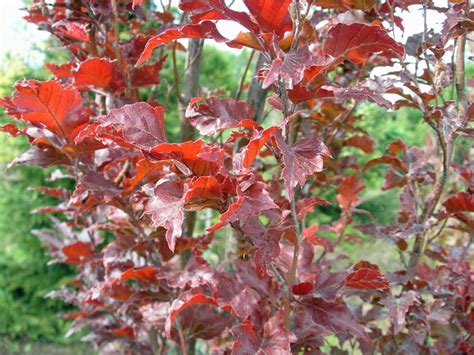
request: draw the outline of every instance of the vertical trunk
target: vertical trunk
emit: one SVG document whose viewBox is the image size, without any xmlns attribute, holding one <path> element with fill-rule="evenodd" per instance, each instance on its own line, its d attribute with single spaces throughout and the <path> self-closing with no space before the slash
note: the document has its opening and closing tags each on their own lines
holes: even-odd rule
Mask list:
<svg viewBox="0 0 474 355">
<path fill-rule="evenodd" d="M 268 91 L 269 90 L 262 89 L 261 84 L 257 77 L 258 71 L 262 68 L 265 63 L 265 57 L 260 53 L 257 60 L 254 71 L 252 79 L 247 96 L 247 103 L 253 107 L 256 117 L 255 119 L 257 123 L 261 123 L 263 119 L 265 103 Z"/>
<path fill-rule="evenodd" d="M 186 108 L 190 100 L 194 97 L 199 96 L 199 84 L 202 55 L 204 40 L 200 39 L 190 39 L 188 44 L 187 57 L 185 65 L 185 71 L 182 94 L 182 97 L 178 98 L 180 125 L 180 133 L 182 142 L 193 140 L 195 137 L 195 132 L 193 127 L 189 123 L 185 115 Z M 195 212 L 187 212 L 185 215 L 184 229 L 183 231 L 185 236 L 192 236 L 194 230 L 196 218 Z M 187 256 L 186 259 L 182 261 L 187 261 Z"/>
<path fill-rule="evenodd" d="M 185 115 L 187 105 L 192 98 L 199 96 L 199 84 L 202 55 L 204 40 L 200 39 L 190 39 L 188 43 L 187 56 L 185 66 L 185 71 L 183 85 L 182 96 L 178 98 L 178 103 L 180 126 L 180 137 L 182 142 L 193 140 L 195 137 L 195 133 L 194 129 L 189 123 Z M 194 231 L 196 220 L 196 213 L 189 211 L 185 213 L 185 218 L 183 228 L 183 236 L 192 237 Z M 186 340 L 187 353 L 190 355 L 194 355 L 195 353 L 196 342 L 194 338 Z M 189 251 L 182 254 L 182 262 L 184 268 L 191 254 Z"/>
<path fill-rule="evenodd" d="M 178 98 L 179 105 L 180 125 L 181 142 L 193 140 L 195 136 L 193 127 L 189 123 L 185 116 L 185 111 L 188 104 L 191 99 L 199 95 L 199 80 L 203 45 L 204 41 L 200 39 L 190 39 L 187 51 L 187 57 L 185 65 L 185 71 L 182 94 L 182 98 Z"/>
</svg>

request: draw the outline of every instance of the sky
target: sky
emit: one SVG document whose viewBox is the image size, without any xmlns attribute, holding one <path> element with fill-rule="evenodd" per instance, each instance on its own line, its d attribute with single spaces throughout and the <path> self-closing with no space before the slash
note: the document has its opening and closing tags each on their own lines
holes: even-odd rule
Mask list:
<svg viewBox="0 0 474 355">
<path fill-rule="evenodd" d="M 31 48 L 38 45 L 48 37 L 48 33 L 44 31 L 39 31 L 34 24 L 30 24 L 23 20 L 25 12 L 20 9 L 24 6 L 22 0 L 0 0 L 1 4 L 0 17 L 0 59 L 4 57 L 7 53 L 11 53 L 15 57 L 19 56 L 34 65 L 40 65 L 44 59 L 39 51 L 32 51 Z M 409 12 L 405 12 L 401 14 L 406 31 L 407 36 L 422 32 L 423 28 L 423 22 L 422 13 L 420 7 L 412 6 Z M 219 21 L 217 26 L 223 35 L 228 38 L 234 38 L 243 28 L 230 21 Z M 428 21 L 429 25 L 434 27 L 435 31 L 440 29 L 444 16 L 430 11 L 428 14 Z M 242 0 L 236 0 L 231 7 L 236 10 L 244 10 L 245 6 Z M 435 0 L 435 3 L 440 6 L 446 6 L 447 0 Z M 223 44 L 217 45 L 223 48 L 229 50 L 227 46 Z M 173 4 L 177 5 L 180 0 L 172 0 Z M 396 38 L 398 41 L 402 38 Z"/>
</svg>

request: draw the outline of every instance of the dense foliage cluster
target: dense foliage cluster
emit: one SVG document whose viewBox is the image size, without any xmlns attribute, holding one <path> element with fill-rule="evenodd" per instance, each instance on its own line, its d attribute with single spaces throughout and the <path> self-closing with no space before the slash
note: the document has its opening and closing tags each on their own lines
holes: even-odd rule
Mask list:
<svg viewBox="0 0 474 355">
<path fill-rule="evenodd" d="M 474 233 L 473 169 L 468 157 L 474 111 L 465 89 L 464 64 L 467 33 L 474 27 L 469 1 L 450 1 L 447 9 L 424 0 L 313 0 L 244 0 L 247 11 L 237 11 L 222 0 L 181 0 L 178 12 L 169 4 L 158 10 L 138 0 L 122 1 L 70 0 L 50 4 L 38 0 L 28 10 L 27 20 L 52 33 L 70 53 L 71 61 L 61 65 L 45 64 L 56 79 L 48 81 L 19 80 L 12 96 L 0 100 L 8 115 L 27 125 L 6 124 L 0 129 L 14 136 L 26 136 L 32 147 L 10 164 L 58 167 L 49 179 L 72 181 L 75 188 L 39 187 L 40 191 L 61 201 L 58 205 L 39 208 L 36 212 L 50 214 L 56 230 L 38 230 L 34 232 L 48 246 L 55 261 L 75 265 L 78 277 L 50 296 L 59 297 L 78 308 L 64 317 L 74 320 L 70 334 L 86 329 L 84 339 L 96 345 L 102 353 L 162 354 L 175 348 L 187 355 L 200 349 L 209 353 L 274 354 L 358 349 L 364 353 L 469 353 L 473 350 L 474 316 L 474 274 L 468 261 Z M 400 139 L 389 144 L 385 155 L 362 162 L 354 149 L 369 155 L 377 142 L 358 124 L 365 118 L 355 112 L 360 101 L 369 101 L 394 110 L 404 107 L 417 109 L 431 130 L 424 148 L 408 146 Z M 218 90 L 200 90 L 199 73 L 204 39 L 253 50 L 240 86 L 232 99 Z M 397 220 L 383 225 L 360 207 L 364 173 L 386 166 L 383 190 L 400 190 L 400 209 Z M 385 272 L 368 260 L 352 262 L 345 255 L 344 244 L 363 250 L 374 239 L 387 241 L 383 253 L 397 252 L 400 259 L 396 272 Z M 175 92 L 180 113 L 181 142 L 168 141 L 165 132 L 167 93 L 159 92 L 161 70 L 171 60 L 174 74 L 168 88 Z M 424 31 L 399 44 L 392 34 L 404 31 L 402 13 L 414 7 L 423 13 Z M 219 21 L 232 21 L 243 28 L 238 37 L 229 40 L 219 30 Z M 429 32 L 427 15 L 434 12 L 445 15 L 442 33 Z M 327 208 L 337 209 L 337 217 L 328 221 L 317 220 L 318 212 Z M 182 72 L 176 61 L 178 51 L 187 51 L 187 62 Z M 255 74 L 249 84 L 244 80 L 256 54 Z M 374 75 L 376 68 L 386 68 L 384 77 Z M 189 38 L 187 50 L 178 41 Z"/>
</svg>

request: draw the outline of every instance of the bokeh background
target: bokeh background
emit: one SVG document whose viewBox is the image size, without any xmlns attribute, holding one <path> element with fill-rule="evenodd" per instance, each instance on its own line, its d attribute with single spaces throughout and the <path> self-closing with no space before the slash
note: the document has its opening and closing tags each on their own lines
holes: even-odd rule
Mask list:
<svg viewBox="0 0 474 355">
<path fill-rule="evenodd" d="M 55 203 L 30 187 L 43 185 L 52 171 L 33 167 L 23 167 L 6 170 L 7 163 L 27 148 L 26 142 L 19 139 L 12 139 L 0 132 L 0 354 L 18 353 L 47 354 L 90 354 L 92 350 L 80 343 L 80 336 L 65 338 L 69 323 L 60 316 L 61 312 L 71 311 L 71 307 L 59 301 L 44 296 L 68 281 L 74 273 L 73 267 L 61 264 L 48 264 L 49 259 L 37 238 L 32 234 L 31 230 L 47 228 L 51 222 L 47 216 L 31 213 L 35 208 Z M 23 20 L 24 13 L 21 9 L 29 1 L 15 0 L 0 0 L 0 97 L 11 95 L 15 81 L 25 76 L 30 79 L 47 80 L 52 76 L 43 66 L 46 61 L 60 64 L 68 61 L 64 51 L 48 35 Z M 365 115 L 360 124 L 379 144 L 373 153 L 368 155 L 356 150 L 346 152 L 359 155 L 362 162 L 381 155 L 388 143 L 401 138 L 409 145 L 424 145 L 429 138 L 426 125 L 422 124 L 420 113 L 409 108 L 391 112 L 372 104 L 364 104 L 358 110 L 358 114 Z M 250 52 L 246 51 L 236 52 L 220 46 L 206 45 L 201 80 L 204 92 L 220 89 L 224 95 L 232 93 L 238 85 Z M 363 177 L 367 187 L 364 191 L 364 203 L 359 207 L 370 212 L 380 223 L 387 223 L 396 217 L 398 206 L 398 191 L 381 192 L 380 188 L 383 183 L 383 168 L 371 170 Z M 374 240 L 370 250 L 348 250 L 354 261 L 372 255 L 385 271 L 390 271 L 397 255 L 381 253 L 378 242 Z M 179 127 L 176 105 L 169 105 L 166 114 L 167 135 L 170 141 L 177 140 Z M 422 23 L 420 15 L 415 9 L 412 13 L 403 15 L 405 25 L 411 34 L 420 32 Z M 161 92 L 169 94 L 169 102 L 175 102 L 174 93 L 167 83 L 172 82 L 171 63 L 167 63 L 162 73 Z M 337 212 L 328 207 L 318 218 L 324 223 L 334 218 Z M 229 38 L 240 29 L 228 27 L 223 23 L 221 29 Z M 442 18 L 433 16 L 430 22 L 433 26 L 441 26 Z M 467 78 L 472 78 L 474 66 L 468 61 Z M 0 124 L 7 123 L 9 119 L 0 110 Z M 179 65 L 184 66 L 184 54 L 179 59 Z M 334 196 L 320 196 L 324 198 L 331 198 Z M 146 6 L 154 6 L 152 1 Z"/>
</svg>

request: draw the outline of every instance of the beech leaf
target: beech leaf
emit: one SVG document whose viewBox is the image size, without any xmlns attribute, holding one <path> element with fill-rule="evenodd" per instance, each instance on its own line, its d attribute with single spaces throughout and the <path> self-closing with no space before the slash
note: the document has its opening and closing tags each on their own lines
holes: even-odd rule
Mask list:
<svg viewBox="0 0 474 355">
<path fill-rule="evenodd" d="M 323 53 L 334 58 L 336 64 L 346 58 L 358 64 L 365 62 L 370 56 L 376 53 L 381 53 L 388 58 L 401 58 L 404 54 L 404 47 L 391 38 L 382 27 L 366 25 L 361 23 L 355 23 L 347 25 L 340 23 L 333 27 L 329 32 L 323 47 Z"/>
<path fill-rule="evenodd" d="M 345 305 L 338 303 L 327 302 L 319 298 L 313 298 L 303 302 L 304 310 L 310 314 L 315 327 L 320 329 L 322 335 L 336 334 L 341 333 L 349 333 L 359 338 L 367 343 L 371 343 L 371 340 L 365 331 L 363 326 L 357 323 L 355 316 L 347 309 Z"/>
<path fill-rule="evenodd" d="M 233 99 L 222 99 L 214 97 L 210 97 L 205 99 L 203 104 L 197 104 L 202 100 L 199 98 L 194 98 L 189 104 L 186 111 L 186 116 L 193 127 L 199 130 L 202 135 L 212 135 L 222 130 L 230 128 L 236 127 L 240 124 L 242 120 L 252 120 L 255 116 L 251 106 L 244 102 L 237 101 Z"/>
<path fill-rule="evenodd" d="M 293 0 L 243 0 L 246 6 L 261 28 L 262 32 L 274 32 L 277 36 L 281 38 L 285 32 L 290 31 L 292 27 L 292 22 L 289 11 L 289 7 Z"/>
<path fill-rule="evenodd" d="M 290 147 L 286 143 L 280 133 L 276 135 L 276 142 L 281 153 L 284 166 L 282 172 L 282 176 L 290 199 L 293 198 L 295 189 L 298 184 L 303 187 L 306 182 L 306 177 L 312 175 L 323 170 L 323 156 L 330 156 L 329 150 L 317 136 L 312 135 L 297 141 L 297 143 Z"/>
<path fill-rule="evenodd" d="M 239 221 L 243 221 L 252 216 L 258 216 L 262 211 L 278 207 L 265 189 L 266 185 L 262 182 L 256 182 L 243 192 L 239 187 L 238 190 L 238 197 L 236 202 L 230 205 L 228 209 L 222 214 L 218 223 L 208 229 L 209 232 L 214 231 L 222 227 L 227 224 Z"/>
<path fill-rule="evenodd" d="M 180 27 L 170 28 L 151 38 L 147 43 L 143 51 L 136 64 L 139 65 L 150 59 L 154 48 L 174 40 L 189 38 L 211 38 L 218 42 L 224 42 L 229 41 L 219 33 L 215 24 L 210 21 L 205 21 L 198 24 L 190 24 Z"/>
<path fill-rule="evenodd" d="M 371 264 L 367 262 L 361 261 L 354 266 L 354 270 L 346 277 L 345 284 L 348 287 L 359 289 L 368 290 L 376 290 L 385 292 L 390 291 L 390 282 L 382 275 L 378 266 Z"/>
<path fill-rule="evenodd" d="M 393 330 L 394 334 L 399 333 L 401 329 L 404 325 L 406 321 L 406 314 L 409 308 L 414 305 L 417 300 L 417 295 L 415 291 L 411 290 L 404 292 L 398 297 L 391 296 L 387 297 L 379 302 L 383 304 L 388 308 L 389 315 L 392 319 L 393 323 Z"/>
<path fill-rule="evenodd" d="M 200 304 L 206 304 L 213 305 L 217 306 L 215 299 L 204 294 L 203 290 L 199 289 L 191 289 L 180 294 L 177 299 L 174 300 L 169 311 L 169 314 L 166 320 L 165 325 L 165 331 L 168 338 L 171 338 L 171 329 L 174 322 L 179 313 L 185 309 L 193 305 Z"/>
<path fill-rule="evenodd" d="M 14 109 L 14 115 L 19 117 L 24 121 L 41 128 L 46 128 L 50 131 L 63 138 L 69 139 L 73 131 L 79 126 L 89 121 L 82 111 L 82 100 L 80 94 L 76 89 L 69 87 L 63 87 L 59 82 L 53 81 L 42 82 L 34 80 L 23 80 L 18 81 L 15 85 L 15 91 L 11 101 L 0 101 L 1 105 L 7 109 L 7 115 Z"/>
<path fill-rule="evenodd" d="M 109 139 L 122 146 L 127 147 L 135 146 L 141 149 L 148 149 L 166 141 L 164 126 L 164 110 L 162 106 L 153 107 L 147 103 L 140 102 L 128 105 L 125 105 L 120 108 L 111 110 L 107 116 L 102 118 L 99 126 L 97 130 L 99 137 Z"/>
<path fill-rule="evenodd" d="M 154 187 L 152 196 L 149 200 L 145 209 L 145 213 L 150 215 L 153 225 L 157 227 L 162 227 L 166 229 L 166 239 L 170 250 L 174 251 L 177 238 L 181 237 L 182 233 L 182 225 L 184 217 L 184 213 L 183 209 L 184 205 L 184 200 L 183 196 L 184 192 L 184 187 L 182 183 L 176 180 L 170 179 L 161 179 Z"/>
<path fill-rule="evenodd" d="M 79 64 L 80 65 L 76 69 L 72 71 L 75 83 L 78 87 L 87 86 L 94 86 L 98 88 L 107 88 L 111 83 L 116 75 L 117 61 L 112 61 L 108 59 L 104 58 L 92 57 L 94 58 L 89 58 Z"/>
<path fill-rule="evenodd" d="M 335 197 L 338 203 L 342 210 L 347 211 L 357 206 L 361 202 L 357 195 L 361 190 L 365 188 L 364 184 L 357 175 L 352 175 L 344 178 L 338 187 L 338 195 Z"/>
</svg>

